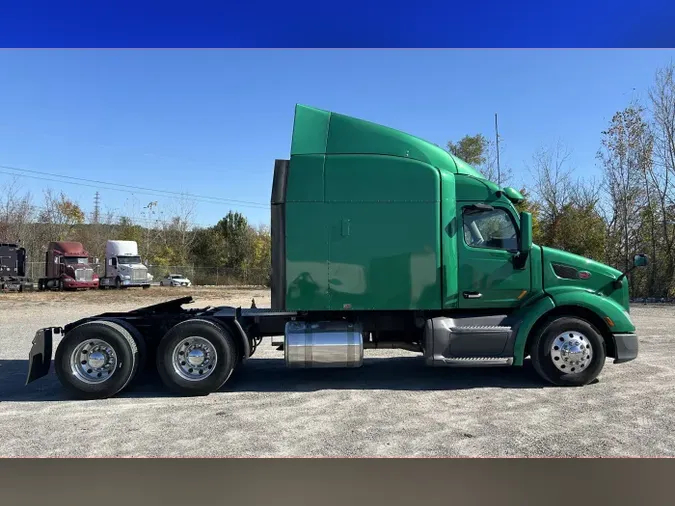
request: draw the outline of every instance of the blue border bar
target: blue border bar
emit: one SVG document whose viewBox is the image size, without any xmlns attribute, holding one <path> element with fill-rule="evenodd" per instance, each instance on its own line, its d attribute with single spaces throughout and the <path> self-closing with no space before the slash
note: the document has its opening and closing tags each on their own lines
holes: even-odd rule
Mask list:
<svg viewBox="0 0 675 506">
<path fill-rule="evenodd" d="M 0 47 L 45 48 L 56 47 L 79 48 L 211 48 L 216 47 L 247 48 L 397 48 L 448 47 L 465 48 L 508 47 L 526 48 L 539 47 L 675 47 L 675 0 L 644 0 L 639 2 L 624 0 L 511 1 L 413 2 L 351 0 L 313 1 L 244 0 L 240 2 L 192 0 L 179 1 L 79 0 L 3 0 L 0 4 Z"/>
</svg>

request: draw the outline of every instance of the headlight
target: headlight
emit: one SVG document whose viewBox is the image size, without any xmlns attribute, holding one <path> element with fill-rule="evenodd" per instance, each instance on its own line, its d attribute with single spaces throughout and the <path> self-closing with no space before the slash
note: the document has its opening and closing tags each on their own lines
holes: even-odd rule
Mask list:
<svg viewBox="0 0 675 506">
<path fill-rule="evenodd" d="M 130 280 L 131 278 L 131 276 L 129 275 L 122 275 L 122 277 L 121 275 L 122 279 L 126 280 Z"/>
</svg>

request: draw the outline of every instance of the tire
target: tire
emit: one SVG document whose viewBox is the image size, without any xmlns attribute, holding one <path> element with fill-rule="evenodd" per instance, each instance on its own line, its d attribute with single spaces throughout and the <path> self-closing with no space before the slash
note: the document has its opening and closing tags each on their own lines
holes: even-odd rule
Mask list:
<svg viewBox="0 0 675 506">
<path fill-rule="evenodd" d="M 144 289 L 149 289 L 150 287 L 150 285 L 144 285 L 143 284 L 142 289 L 146 290 Z"/>
<path fill-rule="evenodd" d="M 68 332 L 57 348 L 55 356 L 55 368 L 57 376 L 67 392 L 74 397 L 87 400 L 108 398 L 122 391 L 134 377 L 138 369 L 139 363 L 139 353 L 138 348 L 131 334 L 124 328 L 116 323 L 103 320 L 84 323 Z M 83 379 L 86 373 L 90 380 L 99 381 L 96 377 L 96 372 L 92 369 L 84 370 L 89 364 L 84 365 L 74 356 L 83 345 L 87 349 L 86 342 L 93 343 L 105 342 L 115 353 L 114 368 L 107 378 L 93 384 Z"/>
<path fill-rule="evenodd" d="M 606 349 L 604 339 L 595 327 L 587 321 L 574 317 L 560 317 L 549 322 L 536 337 L 531 348 L 531 360 L 534 368 L 541 378 L 552 384 L 558 386 L 582 386 L 588 384 L 597 378 L 604 366 L 606 357 Z M 565 355 L 565 348 L 573 352 Z"/>
<path fill-rule="evenodd" d="M 201 319 L 191 319 L 178 324 L 168 331 L 159 344 L 156 357 L 157 369 L 162 382 L 173 392 L 185 396 L 207 395 L 216 391 L 223 386 L 230 377 L 237 363 L 237 351 L 235 343 L 230 333 L 221 325 L 212 321 Z M 196 344 L 200 346 L 201 354 L 208 350 L 209 362 L 202 362 L 208 367 L 201 367 L 195 364 L 191 369 L 186 360 L 180 360 Z M 204 375 L 203 379 L 200 374 Z"/>
<path fill-rule="evenodd" d="M 139 330 L 130 323 L 122 319 L 114 318 L 110 318 L 105 321 L 110 322 L 118 325 L 128 332 L 130 334 L 136 345 L 138 350 L 138 364 L 135 375 L 130 380 L 129 384 L 133 383 L 136 378 L 141 374 L 147 364 L 148 356 L 148 348 L 145 340 Z"/>
</svg>

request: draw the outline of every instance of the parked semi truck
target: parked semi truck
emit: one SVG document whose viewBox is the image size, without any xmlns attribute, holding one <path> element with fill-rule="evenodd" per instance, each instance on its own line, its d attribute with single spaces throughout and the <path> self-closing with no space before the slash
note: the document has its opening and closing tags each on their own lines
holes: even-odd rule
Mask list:
<svg viewBox="0 0 675 506">
<path fill-rule="evenodd" d="M 398 348 L 418 352 L 428 366 L 521 366 L 528 355 L 537 373 L 551 385 L 585 386 L 599 375 L 609 356 L 618 364 L 635 359 L 639 343 L 629 312 L 627 275 L 606 265 L 570 253 L 533 244 L 531 214 L 515 209 L 524 197 L 513 188 L 502 188 L 487 180 L 465 162 L 434 145 L 399 131 L 348 116 L 296 105 L 289 159 L 276 160 L 271 194 L 272 290 L 271 308 L 208 307 L 197 310 L 182 307 L 193 300 L 187 297 L 127 312 L 108 312 L 37 332 L 30 352 L 29 383 L 49 372 L 54 336 L 62 337 L 55 353 L 55 371 L 64 387 L 79 398 L 104 398 L 122 391 L 145 365 L 152 364 L 167 387 L 182 395 L 208 394 L 222 387 L 237 367 L 242 367 L 268 335 L 283 354 L 288 368 L 361 367 L 365 349 Z M 636 254 L 634 266 L 646 265 L 646 256 Z"/>
<path fill-rule="evenodd" d="M 16 291 L 20 292 L 33 289 L 33 283 L 31 279 L 26 276 L 26 249 L 14 243 L 0 243 L 0 290 L 5 291 Z"/>
<path fill-rule="evenodd" d="M 56 241 L 49 243 L 45 256 L 45 277 L 38 279 L 38 290 L 54 289 L 61 290 L 94 289 L 99 287 L 99 279 L 92 266 L 89 254 L 79 242 Z M 93 263 L 97 263 L 96 259 Z"/>
<path fill-rule="evenodd" d="M 138 287 L 149 288 L 153 277 L 149 272 L 138 253 L 138 247 L 136 241 L 108 240 L 106 244 L 105 269 L 105 275 L 100 281 L 101 288 L 108 288 L 113 287 L 117 288 Z"/>
</svg>

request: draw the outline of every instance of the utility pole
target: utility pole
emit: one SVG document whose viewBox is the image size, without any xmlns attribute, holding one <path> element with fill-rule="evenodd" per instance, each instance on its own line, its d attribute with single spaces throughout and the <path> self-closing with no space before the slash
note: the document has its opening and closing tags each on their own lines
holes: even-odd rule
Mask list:
<svg viewBox="0 0 675 506">
<path fill-rule="evenodd" d="M 496 112 L 495 115 L 495 124 L 496 146 L 496 150 L 497 176 L 498 180 L 497 183 L 501 188 L 501 184 L 500 161 L 499 139 L 498 126 L 498 117 Z"/>
<path fill-rule="evenodd" d="M 94 199 L 94 205 L 93 222 L 98 225 L 100 218 L 100 195 L 98 191 L 96 191 Z"/>
</svg>

